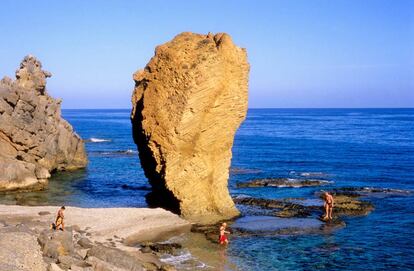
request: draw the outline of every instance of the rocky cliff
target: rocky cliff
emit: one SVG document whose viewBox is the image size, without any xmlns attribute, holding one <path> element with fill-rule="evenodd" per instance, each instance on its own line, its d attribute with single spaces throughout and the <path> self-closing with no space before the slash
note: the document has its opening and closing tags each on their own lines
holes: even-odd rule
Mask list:
<svg viewBox="0 0 414 271">
<path fill-rule="evenodd" d="M 133 107 L 131 115 L 134 139 L 138 147 L 142 166 L 153 188 L 153 192 L 148 197 L 149 203 L 167 208 L 195 221 L 213 221 L 233 217 L 239 214 L 229 194 L 227 186 L 235 132 L 245 118 L 247 110 L 249 65 L 247 61 L 246 50 L 236 46 L 229 35 L 224 33 L 203 35 L 190 33 L 182 33 L 169 42 L 156 48 L 155 55 L 143 70 L 137 71 L 133 77 L 135 84 L 132 100 Z"/>
<path fill-rule="evenodd" d="M 51 172 L 58 170 L 68 170 L 86 167 L 87 159 L 82 140 L 73 130 L 70 124 L 61 117 L 60 100 L 55 100 L 46 93 L 46 78 L 52 75 L 48 72 L 43 70 L 40 62 L 34 56 L 26 56 L 21 63 L 19 68 L 16 72 L 16 81 L 6 77 L 0 81 L 0 191 L 11 190 L 29 190 L 42 188 L 46 184 Z"/>
</svg>

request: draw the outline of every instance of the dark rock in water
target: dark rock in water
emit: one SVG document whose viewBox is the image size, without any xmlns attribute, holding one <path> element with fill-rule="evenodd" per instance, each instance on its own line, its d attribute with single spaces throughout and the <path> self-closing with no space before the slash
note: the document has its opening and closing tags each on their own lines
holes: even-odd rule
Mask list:
<svg viewBox="0 0 414 271">
<path fill-rule="evenodd" d="M 174 255 L 177 249 L 182 249 L 182 245 L 178 243 L 145 243 L 141 245 L 141 251 L 144 251 L 142 250 L 148 251 L 147 247 L 148 248 L 152 251 L 159 253 L 162 253 Z"/>
<path fill-rule="evenodd" d="M 238 197 L 233 199 L 236 204 L 241 204 L 248 205 L 259 206 L 263 208 L 274 209 L 282 209 L 288 205 L 289 203 L 286 202 L 281 200 L 276 200 L 259 198 L 247 197 Z"/>
<path fill-rule="evenodd" d="M 276 211 L 274 214 L 275 216 L 283 218 L 288 218 L 297 217 L 295 218 L 301 217 L 303 218 L 311 216 L 311 210 L 308 210 L 310 209 L 306 207 L 304 208 L 298 208 L 297 205 L 293 205 L 292 208 L 288 207 L 286 207 L 279 211 Z"/>
<path fill-rule="evenodd" d="M 369 214 L 370 212 L 374 210 L 374 205 L 369 202 L 364 200 L 360 200 L 359 197 L 367 195 L 362 193 L 363 190 L 365 194 L 366 193 L 373 193 L 371 191 L 387 191 L 380 189 L 374 190 L 362 188 L 347 187 L 349 188 L 339 188 L 335 189 L 330 192 L 334 197 L 334 205 L 333 214 L 336 216 L 361 216 Z M 322 193 L 318 193 L 321 198 L 323 197 Z"/>
<path fill-rule="evenodd" d="M 340 187 L 342 188 L 338 188 L 331 190 L 331 193 L 335 195 L 340 195 L 353 197 L 368 196 L 382 197 L 391 196 L 407 196 L 412 194 L 412 191 L 407 190 L 395 189 L 385 188 L 363 187 Z"/>
<path fill-rule="evenodd" d="M 72 126 L 61 117 L 61 100 L 55 100 L 46 93 L 46 78 L 52 76 L 49 72 L 42 70 L 42 64 L 34 57 L 29 55 L 24 58 L 16 72 L 16 81 L 6 77 L 0 81 L 0 191 L 25 190 L 43 190 L 52 171 L 69 170 L 84 168 L 87 163 L 87 159 L 84 144 L 81 139 L 73 130 Z"/>
<path fill-rule="evenodd" d="M 324 226 L 327 229 L 337 228 L 346 226 L 346 223 L 338 217 L 336 216 L 334 216 L 332 220 L 324 220 L 322 216 L 321 216 L 317 218 L 319 219 L 319 220 L 325 223 Z"/>
<path fill-rule="evenodd" d="M 259 198 L 246 197 L 244 198 L 235 198 L 234 200 L 236 204 L 250 205 L 268 209 L 278 209 L 280 210 L 275 210 L 274 215 L 281 217 L 308 217 L 312 215 L 316 210 L 316 212 L 320 210 L 320 206 L 306 206 L 286 201 L 280 200 L 265 199 Z"/>
<path fill-rule="evenodd" d="M 88 258 L 91 257 L 95 257 L 118 268 L 124 269 L 132 271 L 139 271 L 143 270 L 142 263 L 135 257 L 126 252 L 116 248 L 111 248 L 100 245 L 92 247 L 87 254 Z"/>
<path fill-rule="evenodd" d="M 234 200 L 236 204 L 250 205 L 268 209 L 275 209 L 274 215 L 280 217 L 307 217 L 323 214 L 323 207 L 314 205 L 304 205 L 297 203 L 281 200 L 264 199 L 260 198 L 244 197 L 246 198 L 235 198 Z M 369 202 L 357 199 L 357 196 L 351 195 L 338 195 L 333 192 L 335 203 L 333 212 L 335 216 L 360 216 L 369 214 L 375 207 Z"/>
<path fill-rule="evenodd" d="M 136 190 L 149 191 L 152 189 L 148 186 L 143 185 L 141 186 L 134 186 L 126 184 L 123 184 L 121 187 L 122 189 L 127 190 Z"/>
<path fill-rule="evenodd" d="M 241 188 L 246 187 L 290 187 L 294 188 L 299 187 L 309 187 L 325 185 L 326 185 L 332 182 L 330 182 L 325 180 L 311 179 L 302 179 L 282 178 L 267 178 L 263 179 L 256 179 L 248 182 L 240 183 L 237 184 L 237 187 Z"/>
<path fill-rule="evenodd" d="M 335 195 L 334 198 L 335 203 L 334 204 L 333 214 L 336 216 L 361 216 L 369 214 L 373 209 L 374 211 L 374 205 L 369 202 L 360 200 L 355 198 L 351 196 L 339 195 Z"/>
<path fill-rule="evenodd" d="M 248 174 L 259 173 L 262 171 L 258 169 L 239 168 L 232 168 L 234 167 L 230 168 L 230 174 Z"/>
</svg>

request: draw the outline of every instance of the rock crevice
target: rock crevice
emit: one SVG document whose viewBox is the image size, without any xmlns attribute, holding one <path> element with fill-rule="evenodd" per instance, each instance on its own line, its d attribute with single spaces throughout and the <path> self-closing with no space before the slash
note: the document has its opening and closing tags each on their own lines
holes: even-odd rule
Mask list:
<svg viewBox="0 0 414 271">
<path fill-rule="evenodd" d="M 34 57 L 29 55 L 24 58 L 16 72 L 16 81 L 6 77 L 0 81 L 0 191 L 17 190 L 30 190 L 43 188 L 46 184 L 51 172 L 58 170 L 71 170 L 85 167 L 87 162 L 83 141 L 73 130 L 72 126 L 61 117 L 60 100 L 55 100 L 46 93 L 46 78 L 51 77 L 50 73 L 42 69 L 42 64 Z"/>
<path fill-rule="evenodd" d="M 226 33 L 202 35 L 186 32 L 177 36 L 171 41 L 157 47 L 154 56 L 143 70 L 137 71 L 134 75 L 135 87 L 132 99 L 133 108 L 131 115 L 134 139 L 139 150 L 142 167 L 153 188 L 153 192 L 148 198 L 150 203 L 170 209 L 188 218 L 196 220 L 208 217 L 211 221 L 233 217 L 239 214 L 229 194 L 227 186 L 234 136 L 237 129 L 246 116 L 247 108 L 248 80 L 249 66 L 245 49 L 237 47 Z"/>
</svg>

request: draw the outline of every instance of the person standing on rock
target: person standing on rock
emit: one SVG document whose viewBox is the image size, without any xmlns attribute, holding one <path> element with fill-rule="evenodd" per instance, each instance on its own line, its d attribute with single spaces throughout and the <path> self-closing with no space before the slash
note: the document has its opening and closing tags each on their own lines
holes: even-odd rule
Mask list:
<svg viewBox="0 0 414 271">
<path fill-rule="evenodd" d="M 220 227 L 219 232 L 220 230 L 219 240 L 219 244 L 222 245 L 227 245 L 229 242 L 227 237 L 226 234 L 230 234 L 230 232 L 226 231 L 227 224 L 224 221 Z"/>
<path fill-rule="evenodd" d="M 60 229 L 63 231 L 64 231 L 64 214 L 65 206 L 62 206 L 59 210 L 57 214 L 57 217 L 55 222 L 53 226 L 54 231 L 55 230 Z"/>
<path fill-rule="evenodd" d="M 323 220 L 332 220 L 332 215 L 334 204 L 334 199 L 332 195 L 327 192 L 324 192 L 324 204 L 325 214 L 323 218 Z"/>
</svg>

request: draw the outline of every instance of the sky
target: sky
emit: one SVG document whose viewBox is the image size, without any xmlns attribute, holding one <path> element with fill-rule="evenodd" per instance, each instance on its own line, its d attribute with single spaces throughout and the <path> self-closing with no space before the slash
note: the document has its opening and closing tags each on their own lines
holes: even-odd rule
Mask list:
<svg viewBox="0 0 414 271">
<path fill-rule="evenodd" d="M 247 49 L 249 62 L 251 66 L 249 85 L 249 108 L 256 108 L 414 107 L 414 0 L 343 0 L 247 1 L 243 0 L 143 1 L 84 1 L 2 0 L 0 8 L 0 76 L 14 77 L 14 72 L 25 55 L 32 54 L 42 61 L 44 69 L 54 74 L 48 81 L 48 92 L 54 97 L 63 99 L 62 108 L 129 108 L 133 86 L 132 74 L 137 70 L 143 68 L 153 55 L 155 47 L 170 40 L 179 33 L 189 31 L 198 33 L 223 32 L 230 34 L 237 45 Z"/>
</svg>

